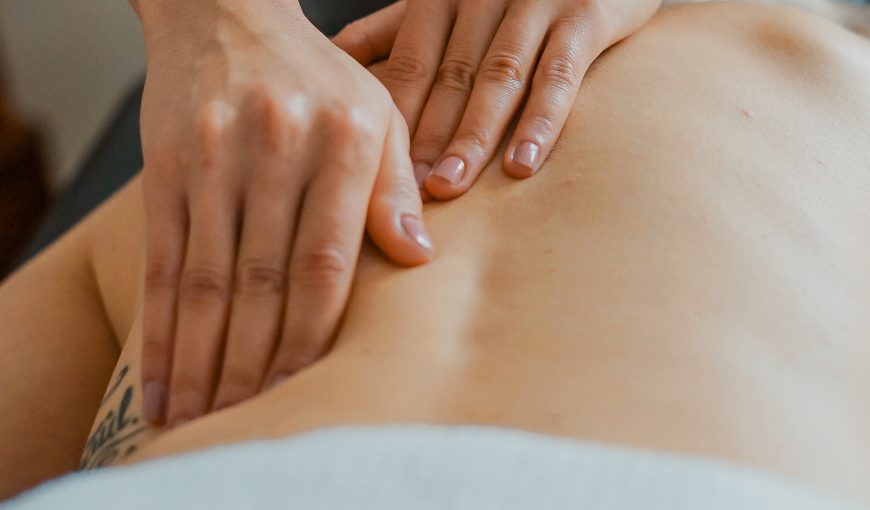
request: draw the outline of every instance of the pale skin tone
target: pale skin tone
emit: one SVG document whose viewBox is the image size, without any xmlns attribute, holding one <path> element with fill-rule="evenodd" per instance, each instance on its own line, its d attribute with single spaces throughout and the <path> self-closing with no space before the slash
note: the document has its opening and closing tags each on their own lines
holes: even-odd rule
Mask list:
<svg viewBox="0 0 870 510">
<path fill-rule="evenodd" d="M 149 73 L 142 107 L 143 179 L 147 225 L 142 376 L 144 418 L 153 423 L 174 425 L 237 403 L 294 374 L 326 353 L 346 302 L 364 233 L 395 263 L 405 266 L 423 265 L 435 255 L 421 215 L 421 198 L 451 199 L 467 191 L 495 153 L 512 117 L 519 115 L 519 124 L 502 164 L 510 176 L 529 177 L 544 163 L 564 124 L 587 67 L 603 50 L 640 27 L 653 14 L 659 0 L 404 0 L 348 27 L 331 43 L 306 20 L 294 0 L 132 0 L 144 24 Z M 388 57 L 383 83 L 371 76 L 362 65 Z"/>
<path fill-rule="evenodd" d="M 153 428 L 139 432 L 142 273 L 146 241 L 142 181 L 135 182 L 41 257 L 0 286 L 0 408 L 0 498 L 77 467 L 92 423 L 86 465 L 146 459 L 255 438 L 277 438 L 332 425 L 367 423 L 488 424 L 574 438 L 709 457 L 762 469 L 870 502 L 866 481 L 870 475 L 870 350 L 866 304 L 870 302 L 870 196 L 870 140 L 864 126 L 870 125 L 870 43 L 829 22 L 790 10 L 732 4 L 681 7 L 655 16 L 651 24 L 598 60 L 574 104 L 560 143 L 537 178 L 517 184 L 492 163 L 465 200 L 428 206 L 425 216 L 443 255 L 429 265 L 409 271 L 398 270 L 372 247 L 362 251 L 352 296 L 333 349 L 325 359 L 264 394 L 175 429 Z"/>
</svg>

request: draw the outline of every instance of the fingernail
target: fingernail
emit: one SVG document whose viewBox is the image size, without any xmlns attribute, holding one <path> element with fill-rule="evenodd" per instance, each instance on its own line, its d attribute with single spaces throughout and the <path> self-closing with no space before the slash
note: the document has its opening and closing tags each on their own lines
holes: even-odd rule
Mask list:
<svg viewBox="0 0 870 510">
<path fill-rule="evenodd" d="M 432 173 L 434 175 L 444 179 L 454 185 L 458 184 L 461 180 L 465 172 L 465 164 L 463 160 L 456 156 L 449 156 L 441 161 L 434 169 Z"/>
<path fill-rule="evenodd" d="M 265 386 L 265 390 L 270 390 L 286 380 L 289 376 L 289 374 L 283 373 L 279 373 Z"/>
<path fill-rule="evenodd" d="M 427 163 L 423 162 L 414 162 L 413 167 L 415 176 L 418 186 L 422 188 L 424 182 L 426 178 L 431 172 L 431 165 Z"/>
<path fill-rule="evenodd" d="M 401 217 L 401 224 L 406 234 L 417 244 L 427 251 L 431 252 L 434 251 L 434 246 L 420 219 L 417 216 L 408 214 Z"/>
<path fill-rule="evenodd" d="M 145 383 L 143 390 L 143 418 L 150 423 L 158 423 L 163 421 L 166 403 L 167 390 L 165 385 L 159 382 L 153 381 Z"/>
<path fill-rule="evenodd" d="M 531 174 L 534 174 L 537 170 L 538 161 L 540 152 L 538 145 L 532 142 L 526 141 L 518 145 L 515 149 L 512 158 L 513 162 L 529 169 Z"/>
</svg>

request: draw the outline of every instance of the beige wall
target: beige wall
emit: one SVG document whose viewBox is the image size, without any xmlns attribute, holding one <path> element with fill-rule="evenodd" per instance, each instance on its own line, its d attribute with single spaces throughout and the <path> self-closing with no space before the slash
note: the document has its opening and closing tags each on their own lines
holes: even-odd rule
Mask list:
<svg viewBox="0 0 870 510">
<path fill-rule="evenodd" d="M 0 38 L 7 83 L 22 113 L 43 126 L 43 132 L 49 136 L 49 154 L 53 183 L 57 188 L 66 183 L 126 91 L 144 72 L 144 50 L 139 22 L 125 0 L 0 0 Z"/>
</svg>

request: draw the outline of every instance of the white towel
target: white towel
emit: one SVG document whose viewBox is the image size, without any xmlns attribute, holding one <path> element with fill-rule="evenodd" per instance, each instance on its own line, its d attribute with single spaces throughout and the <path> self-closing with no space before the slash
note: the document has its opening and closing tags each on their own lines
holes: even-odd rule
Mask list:
<svg viewBox="0 0 870 510">
<path fill-rule="evenodd" d="M 331 428 L 280 440 L 249 442 L 118 468 L 75 474 L 46 484 L 2 506 L 2 510 L 82 509 L 169 510 L 211 509 L 302 510 L 379 509 L 423 510 L 432 509 L 506 510 L 580 509 L 589 510 L 779 510 L 856 510 L 862 507 L 759 470 L 730 465 L 719 461 L 575 441 L 514 430 L 483 427 L 385 426 Z"/>
</svg>

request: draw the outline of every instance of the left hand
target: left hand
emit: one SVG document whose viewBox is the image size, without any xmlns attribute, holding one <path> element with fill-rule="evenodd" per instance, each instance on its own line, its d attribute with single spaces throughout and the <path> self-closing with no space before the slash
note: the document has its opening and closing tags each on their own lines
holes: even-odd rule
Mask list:
<svg viewBox="0 0 870 510">
<path fill-rule="evenodd" d="M 637 30 L 656 10 L 661 0 L 402 0 L 346 27 L 332 41 L 364 65 L 389 57 L 383 80 L 413 134 L 411 153 L 418 182 L 432 197 L 443 200 L 456 197 L 468 190 L 487 163 L 493 158 L 510 123 L 529 93 L 516 129 L 505 151 L 504 168 L 510 176 L 521 178 L 532 176 L 546 159 L 565 124 L 582 79 L 592 61 L 608 47 Z"/>
</svg>

